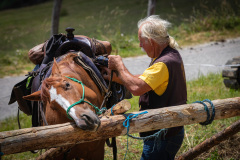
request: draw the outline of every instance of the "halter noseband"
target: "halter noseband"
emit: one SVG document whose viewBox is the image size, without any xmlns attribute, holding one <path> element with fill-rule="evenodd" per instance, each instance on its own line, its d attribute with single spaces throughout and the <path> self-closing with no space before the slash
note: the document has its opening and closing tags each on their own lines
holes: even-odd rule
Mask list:
<svg viewBox="0 0 240 160">
<path fill-rule="evenodd" d="M 72 120 L 71 116 L 69 114 L 70 109 L 76 105 L 81 103 L 85 102 L 94 107 L 95 110 L 97 115 L 103 114 L 102 113 L 102 111 L 97 107 L 91 103 L 87 101 L 84 100 L 85 91 L 84 86 L 84 84 L 80 81 L 74 78 L 72 78 L 65 76 L 66 77 L 76 82 L 81 84 L 83 89 L 83 91 L 82 98 L 78 101 L 68 107 L 67 112 L 66 110 L 68 118 Z"/>
</svg>

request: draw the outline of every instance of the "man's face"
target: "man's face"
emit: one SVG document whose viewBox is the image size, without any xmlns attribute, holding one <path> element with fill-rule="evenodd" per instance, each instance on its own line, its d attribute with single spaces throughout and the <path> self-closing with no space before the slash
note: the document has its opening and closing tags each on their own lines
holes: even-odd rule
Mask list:
<svg viewBox="0 0 240 160">
<path fill-rule="evenodd" d="M 141 46 L 142 50 L 146 52 L 149 57 L 153 58 L 152 54 L 152 50 L 153 50 L 151 45 L 150 40 L 146 39 L 148 38 L 143 38 L 141 35 L 141 29 L 140 31 L 141 27 L 138 32 L 139 46 L 140 48 Z"/>
</svg>

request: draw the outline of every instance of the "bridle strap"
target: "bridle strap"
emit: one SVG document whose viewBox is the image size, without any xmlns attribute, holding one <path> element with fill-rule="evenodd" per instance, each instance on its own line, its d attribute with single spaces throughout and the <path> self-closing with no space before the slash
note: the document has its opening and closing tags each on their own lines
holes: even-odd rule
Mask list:
<svg viewBox="0 0 240 160">
<path fill-rule="evenodd" d="M 69 114 L 70 109 L 76 105 L 82 103 L 84 103 L 85 102 L 94 107 L 95 110 L 97 115 L 103 114 L 102 113 L 102 111 L 97 107 L 91 103 L 87 101 L 84 100 L 85 94 L 84 83 L 83 85 L 82 81 L 77 80 L 77 79 L 65 76 L 66 77 L 74 81 L 75 82 L 76 82 L 82 85 L 83 91 L 82 98 L 78 101 L 69 106 L 66 112 L 67 112 L 67 114 L 68 118 L 72 120 L 71 116 Z"/>
</svg>

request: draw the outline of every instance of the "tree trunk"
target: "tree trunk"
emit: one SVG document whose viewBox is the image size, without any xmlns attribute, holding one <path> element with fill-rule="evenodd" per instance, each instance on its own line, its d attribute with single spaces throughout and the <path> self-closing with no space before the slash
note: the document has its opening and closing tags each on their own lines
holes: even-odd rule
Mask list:
<svg viewBox="0 0 240 160">
<path fill-rule="evenodd" d="M 156 0 L 148 0 L 148 7 L 147 16 L 151 16 L 151 15 L 155 14 L 156 2 Z"/>
<path fill-rule="evenodd" d="M 57 147 L 64 146 L 92 141 L 102 139 L 124 135 L 126 134 L 127 130 L 123 125 L 123 123 L 126 117 L 122 115 L 115 115 L 117 116 L 103 117 L 101 119 L 101 125 L 97 132 L 84 131 L 80 129 L 73 123 L 68 123 L 49 126 L 31 128 L 23 129 L 12 131 L 0 132 L 0 143 L 2 151 L 5 155 L 39 149 Z M 207 115 L 203 105 L 198 103 L 192 103 L 194 104 L 189 104 L 169 107 L 157 109 L 148 110 L 148 113 L 140 115 L 130 121 L 130 126 L 129 133 L 135 133 L 142 132 L 164 128 L 167 128 L 192 124 L 206 121 Z M 224 119 L 240 115 L 240 97 L 232 98 L 212 101 L 215 107 L 215 120 L 220 119 Z M 209 108 L 211 108 L 210 104 L 206 103 Z M 135 114 L 140 112 L 134 112 Z"/>
<path fill-rule="evenodd" d="M 61 8 L 62 0 L 54 0 L 54 3 L 52 15 L 52 26 L 51 35 L 58 34 L 59 24 L 59 20 Z"/>
</svg>

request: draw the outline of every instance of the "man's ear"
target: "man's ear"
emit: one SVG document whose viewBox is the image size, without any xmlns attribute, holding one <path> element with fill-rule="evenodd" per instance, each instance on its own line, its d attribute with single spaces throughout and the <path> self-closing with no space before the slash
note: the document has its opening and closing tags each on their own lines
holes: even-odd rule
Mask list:
<svg viewBox="0 0 240 160">
<path fill-rule="evenodd" d="M 58 65 L 54 57 L 53 68 L 52 66 L 52 71 L 51 75 L 55 77 L 60 77 L 61 75 L 61 73 Z"/>
<path fill-rule="evenodd" d="M 39 91 L 37 91 L 29 95 L 25 96 L 23 96 L 23 100 L 24 99 L 31 101 L 41 101 L 41 90 Z"/>
</svg>

